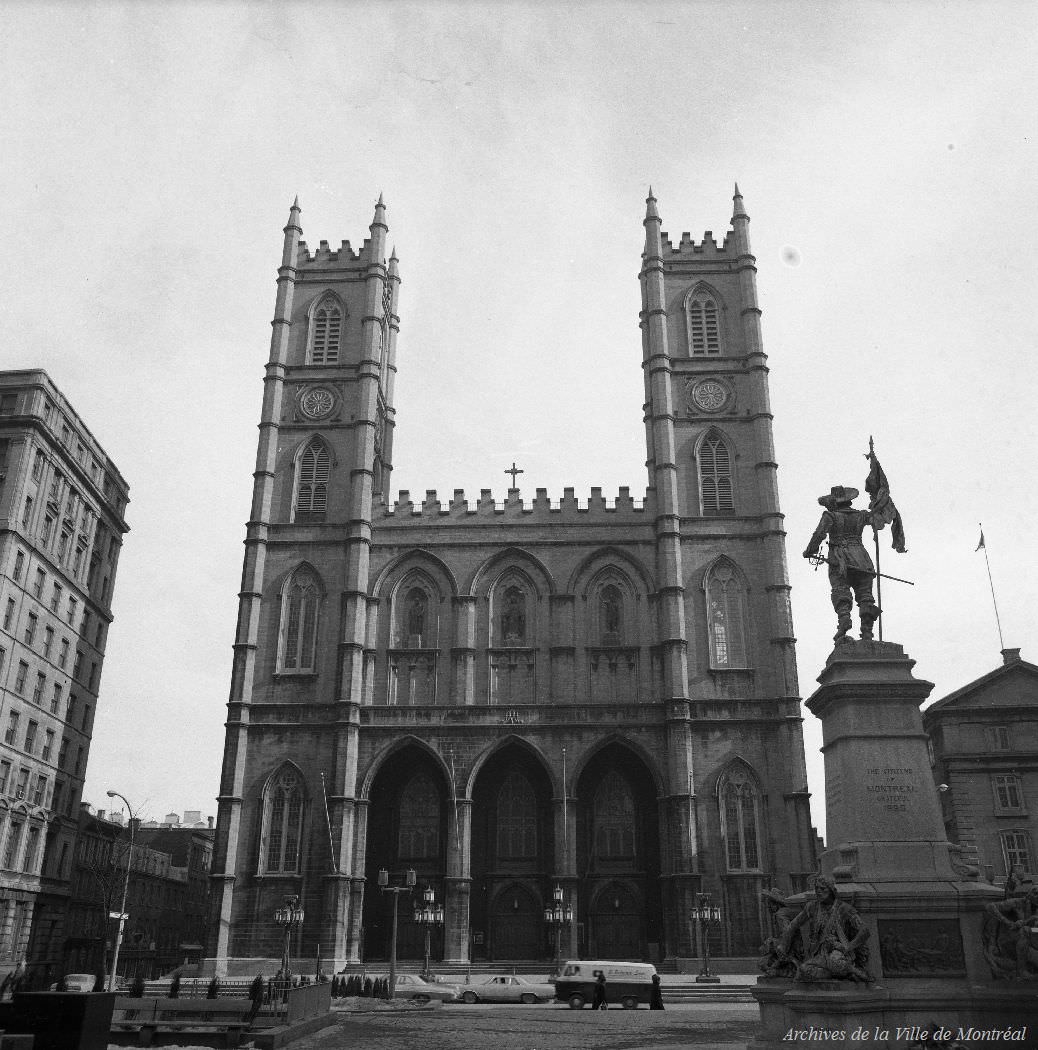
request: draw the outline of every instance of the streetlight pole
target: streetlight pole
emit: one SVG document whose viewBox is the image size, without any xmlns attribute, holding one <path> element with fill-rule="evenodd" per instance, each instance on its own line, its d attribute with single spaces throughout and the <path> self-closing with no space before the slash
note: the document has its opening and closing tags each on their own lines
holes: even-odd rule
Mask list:
<svg viewBox="0 0 1038 1050">
<path fill-rule="evenodd" d="M 710 970 L 709 922 L 721 922 L 721 908 L 712 904 L 712 895 L 708 893 L 697 893 L 695 899 L 695 906 L 692 910 L 692 916 L 696 921 L 698 925 L 702 962 L 701 970 L 696 979 L 697 983 L 720 983 L 720 978 L 712 974 Z"/>
<path fill-rule="evenodd" d="M 424 928 L 425 936 L 423 977 L 428 980 L 430 973 L 430 956 L 431 932 L 434 927 L 442 926 L 444 922 L 444 909 L 442 904 L 438 904 L 435 900 L 435 894 L 430 884 L 423 893 L 421 902 L 415 904 L 414 922 Z"/>
<path fill-rule="evenodd" d="M 126 806 L 128 814 L 130 835 L 121 905 L 118 922 L 118 927 L 111 971 L 108 977 L 108 992 L 114 991 L 114 986 L 126 918 L 126 906 L 131 868 L 133 844 L 135 829 L 135 818 L 133 810 L 128 801 L 121 793 L 113 791 L 107 791 L 107 797 L 112 798 L 119 798 Z"/>
<path fill-rule="evenodd" d="M 378 884 L 381 892 L 393 894 L 393 900 L 389 984 L 390 999 L 394 998 L 396 983 L 397 941 L 398 921 L 398 906 L 399 894 L 404 892 L 411 893 L 416 884 L 416 872 L 412 869 L 407 869 L 405 873 L 405 884 L 401 886 L 389 886 L 389 873 L 387 869 L 380 869 L 378 876 Z"/>
<path fill-rule="evenodd" d="M 552 902 L 544 910 L 544 922 L 554 929 L 556 954 L 555 967 L 556 974 L 560 973 L 562 952 L 561 947 L 562 928 L 571 924 L 573 920 L 573 913 L 572 904 L 565 902 L 563 887 L 558 883 L 554 886 Z"/>
<path fill-rule="evenodd" d="M 285 927 L 285 939 L 283 953 L 283 972 L 286 988 L 291 987 L 290 959 L 291 947 L 291 935 L 293 927 L 302 924 L 304 917 L 304 910 L 299 904 L 299 897 L 295 895 L 287 895 L 284 899 L 284 906 L 275 910 L 275 921 Z"/>
</svg>

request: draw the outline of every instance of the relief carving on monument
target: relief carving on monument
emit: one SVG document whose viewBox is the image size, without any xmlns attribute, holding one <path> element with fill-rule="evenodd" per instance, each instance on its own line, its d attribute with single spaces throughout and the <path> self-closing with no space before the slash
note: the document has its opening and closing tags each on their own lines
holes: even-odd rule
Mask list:
<svg viewBox="0 0 1038 1050">
<path fill-rule="evenodd" d="M 881 919 L 878 923 L 878 935 L 884 977 L 965 976 L 966 967 L 959 925 L 956 919 L 899 919 L 895 921 Z"/>
</svg>

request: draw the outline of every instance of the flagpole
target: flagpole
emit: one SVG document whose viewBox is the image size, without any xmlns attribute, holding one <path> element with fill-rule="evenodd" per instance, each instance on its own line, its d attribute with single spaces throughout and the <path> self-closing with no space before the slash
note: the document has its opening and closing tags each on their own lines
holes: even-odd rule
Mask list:
<svg viewBox="0 0 1038 1050">
<path fill-rule="evenodd" d="M 982 523 L 980 523 L 981 539 L 979 546 L 983 548 L 993 603 L 1001 650 L 1005 648 L 995 594 L 990 566 L 987 551 L 986 543 L 983 536 L 983 530 Z"/>
<path fill-rule="evenodd" d="M 880 548 L 878 540 L 878 532 L 874 518 L 871 518 L 872 528 L 874 539 L 876 578 L 876 603 L 879 610 L 878 621 L 879 641 L 883 642 L 882 587 L 880 573 L 881 568 L 880 561 Z M 871 470 L 874 459 L 874 444 L 872 435 L 869 437 L 869 457 Z"/>
</svg>

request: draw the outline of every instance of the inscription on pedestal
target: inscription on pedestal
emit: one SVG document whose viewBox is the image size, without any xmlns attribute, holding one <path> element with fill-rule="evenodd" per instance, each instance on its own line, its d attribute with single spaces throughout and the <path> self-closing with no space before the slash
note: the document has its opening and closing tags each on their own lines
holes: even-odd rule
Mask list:
<svg viewBox="0 0 1038 1050">
<path fill-rule="evenodd" d="M 966 974 L 965 961 L 959 925 L 955 919 L 899 920 L 880 920 L 878 926 L 881 961 L 885 977 L 959 976 Z"/>
<path fill-rule="evenodd" d="M 914 784 L 907 781 L 914 778 L 914 771 L 912 767 L 899 766 L 870 767 L 865 770 L 865 786 L 866 798 L 871 800 L 873 804 L 888 812 L 907 812 L 916 789 Z"/>
</svg>

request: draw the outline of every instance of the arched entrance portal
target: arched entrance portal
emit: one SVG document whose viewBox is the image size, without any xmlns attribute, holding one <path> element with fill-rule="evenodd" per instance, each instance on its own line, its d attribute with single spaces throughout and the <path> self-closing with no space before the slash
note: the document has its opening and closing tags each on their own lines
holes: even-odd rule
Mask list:
<svg viewBox="0 0 1038 1050">
<path fill-rule="evenodd" d="M 631 749 L 618 742 L 605 747 L 591 758 L 577 780 L 577 864 L 583 878 L 580 922 L 584 923 L 584 937 L 579 949 L 587 957 L 635 960 L 660 958 L 663 941 L 662 903 L 660 893 L 659 827 L 656 786 L 644 761 Z"/>
<path fill-rule="evenodd" d="M 470 901 L 470 923 L 473 960 L 527 960 L 549 957 L 550 939 L 543 920 L 543 905 L 549 895 L 554 868 L 550 779 L 538 756 L 516 740 L 492 754 L 483 766 L 473 786 L 472 845 L 472 887 Z"/>
<path fill-rule="evenodd" d="M 543 916 L 541 904 L 528 889 L 520 884 L 516 883 L 502 889 L 495 898 L 490 910 L 490 951 L 495 959 L 533 959 L 539 957 L 544 951 Z"/>
<path fill-rule="evenodd" d="M 409 746 L 390 756 L 376 775 L 370 792 L 365 865 L 366 885 L 363 914 L 363 952 L 365 960 L 386 960 L 390 956 L 393 898 L 398 897 L 397 956 L 401 959 L 422 959 L 424 952 L 424 930 L 413 921 L 413 907 L 427 885 L 432 887 L 439 903 L 443 902 L 449 796 L 448 782 L 432 756 L 421 747 Z M 382 894 L 378 887 L 378 871 L 383 868 L 389 870 L 392 884 L 401 885 L 406 869 L 414 869 L 418 880 L 413 894 Z M 442 928 L 432 933 L 431 959 L 442 958 Z"/>
<path fill-rule="evenodd" d="M 603 887 L 592 902 L 589 912 L 589 954 L 600 958 L 622 960 L 640 960 L 646 952 L 641 933 L 644 926 L 644 917 L 642 905 L 630 887 L 618 882 L 613 882 Z"/>
</svg>

